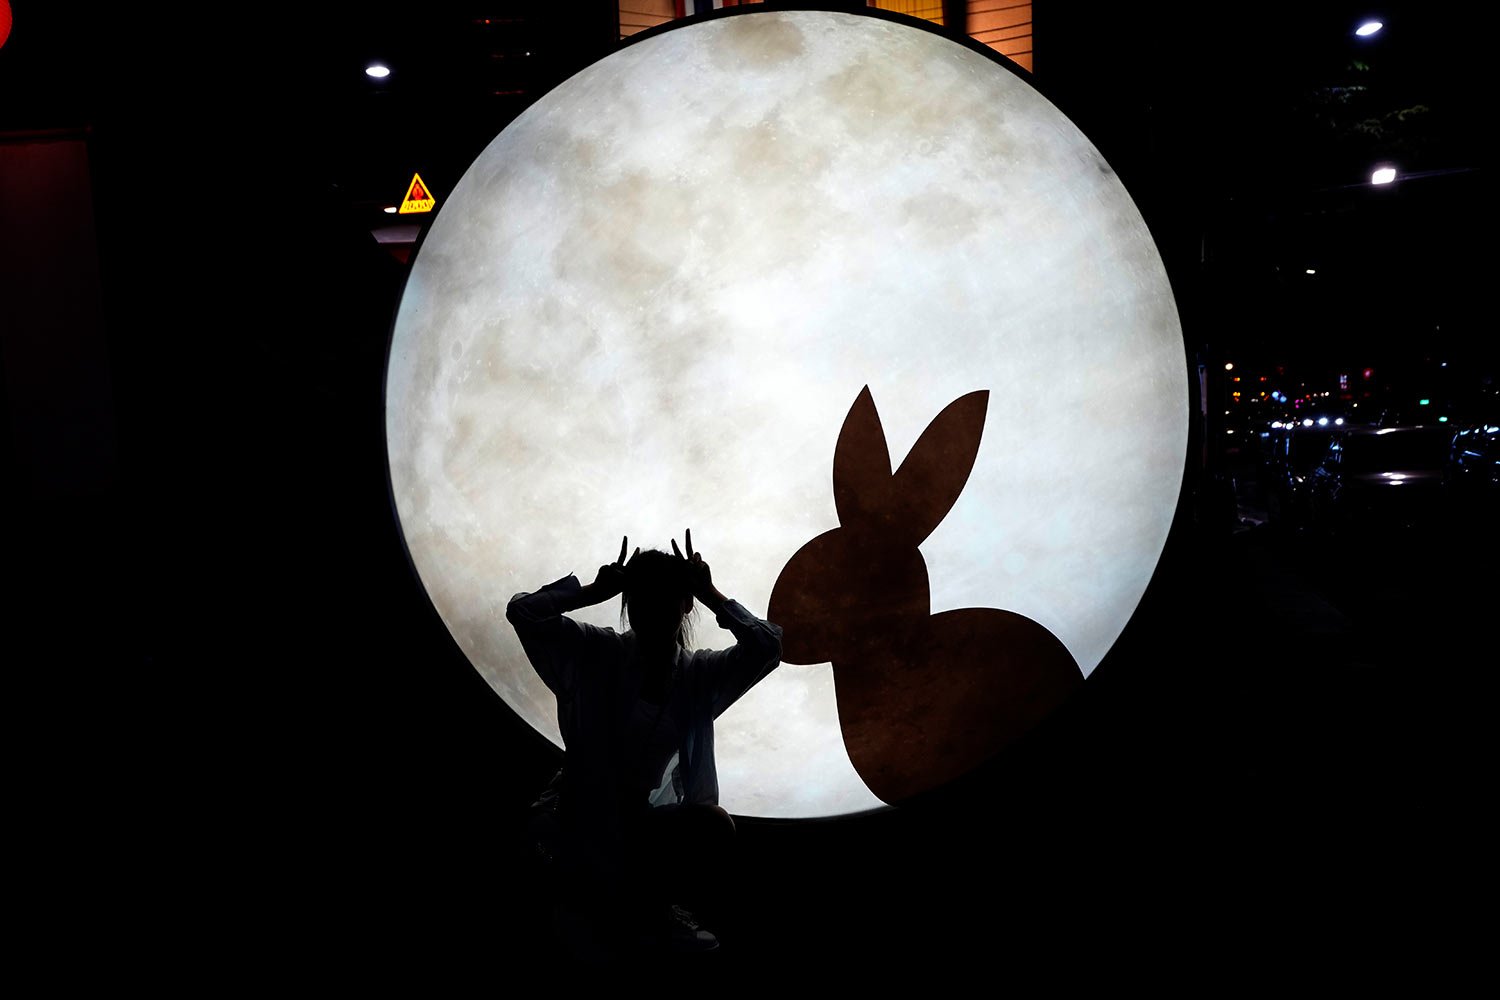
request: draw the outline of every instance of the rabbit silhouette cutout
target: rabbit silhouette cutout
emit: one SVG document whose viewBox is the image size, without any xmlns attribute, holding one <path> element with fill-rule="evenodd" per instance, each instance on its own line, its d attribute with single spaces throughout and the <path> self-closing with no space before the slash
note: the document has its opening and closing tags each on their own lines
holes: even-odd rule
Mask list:
<svg viewBox="0 0 1500 1000">
<path fill-rule="evenodd" d="M 1082 673 L 1066 647 L 1045 627 L 1019 613 L 989 608 L 967 608 L 931 615 L 928 573 L 919 546 L 946 516 L 965 486 L 978 454 L 989 391 L 975 391 L 952 402 L 928 425 L 898 469 L 892 474 L 886 438 L 868 386 L 856 398 L 839 433 L 833 461 L 833 492 L 840 525 L 803 545 L 781 570 L 769 602 L 769 618 L 783 628 L 783 661 L 795 664 L 832 663 L 841 731 L 852 763 L 873 794 L 894 805 L 945 784 L 976 767 L 1037 725 L 1083 683 Z"/>
</svg>

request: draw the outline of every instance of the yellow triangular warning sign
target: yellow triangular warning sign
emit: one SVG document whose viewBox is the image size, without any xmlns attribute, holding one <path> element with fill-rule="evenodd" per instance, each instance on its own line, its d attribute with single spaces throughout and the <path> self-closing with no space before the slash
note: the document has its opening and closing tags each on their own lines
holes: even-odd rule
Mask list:
<svg viewBox="0 0 1500 1000">
<path fill-rule="evenodd" d="M 413 178 L 406 194 L 399 208 L 399 214 L 423 213 L 432 211 L 435 204 L 435 199 L 419 174 L 414 174 Z"/>
</svg>

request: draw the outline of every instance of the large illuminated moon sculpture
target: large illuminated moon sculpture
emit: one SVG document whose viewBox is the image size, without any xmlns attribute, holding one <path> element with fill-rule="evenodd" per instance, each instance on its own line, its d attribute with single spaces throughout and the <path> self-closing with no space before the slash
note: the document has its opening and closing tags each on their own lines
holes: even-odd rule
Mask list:
<svg viewBox="0 0 1500 1000">
<path fill-rule="evenodd" d="M 847 13 L 750 11 L 687 23 L 623 47 L 549 93 L 496 137 L 456 186 L 416 256 L 394 328 L 387 379 L 387 431 L 393 496 L 410 555 L 431 599 L 465 654 L 514 711 L 560 746 L 553 697 L 530 667 L 503 610 L 510 596 L 575 571 L 584 580 L 617 553 L 620 537 L 660 548 L 690 526 L 722 589 L 764 616 L 780 571 L 807 542 L 840 525 L 829 469 L 850 406 L 868 386 L 894 464 L 950 402 L 987 390 L 982 437 L 966 484 L 921 546 L 933 615 L 969 608 L 1003 609 L 1044 626 L 1087 676 L 1119 636 L 1154 573 L 1180 489 L 1187 430 L 1187 384 L 1179 321 L 1163 264 L 1139 213 L 1110 167 L 1077 128 L 1017 75 L 980 52 L 904 21 Z M 831 666 L 784 664 L 717 722 L 721 802 L 739 815 L 807 817 L 855 813 L 884 805 L 857 773 L 842 739 Z M 733 640 L 705 617 L 696 645 L 726 647 Z M 596 625 L 619 626 L 616 603 L 576 613 Z"/>
</svg>

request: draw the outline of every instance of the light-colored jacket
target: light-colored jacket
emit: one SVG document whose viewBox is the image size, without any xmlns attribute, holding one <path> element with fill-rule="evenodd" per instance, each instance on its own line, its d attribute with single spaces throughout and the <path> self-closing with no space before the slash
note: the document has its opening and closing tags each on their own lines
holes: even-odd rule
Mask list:
<svg viewBox="0 0 1500 1000">
<path fill-rule="evenodd" d="M 622 777 L 624 723 L 637 697 L 639 673 L 634 664 L 635 634 L 578 622 L 561 613 L 582 586 L 571 574 L 534 592 L 517 594 L 509 601 L 506 614 L 534 668 L 557 698 L 559 723 L 566 750 L 563 810 L 577 820 L 606 818 L 588 815 L 609 808 Z M 780 664 L 782 629 L 756 617 L 735 600 L 728 600 L 717 617 L 718 624 L 733 634 L 737 644 L 727 650 L 678 650 L 677 675 L 680 746 L 649 804 L 717 804 L 719 795 L 714 749 L 714 720 Z"/>
</svg>

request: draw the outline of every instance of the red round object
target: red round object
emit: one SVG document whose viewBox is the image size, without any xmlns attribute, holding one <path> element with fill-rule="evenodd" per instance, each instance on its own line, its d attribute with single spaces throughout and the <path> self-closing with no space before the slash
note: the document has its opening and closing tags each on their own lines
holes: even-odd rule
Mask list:
<svg viewBox="0 0 1500 1000">
<path fill-rule="evenodd" d="M 9 0 L 0 0 L 0 47 L 3 47 L 9 35 L 12 23 L 12 13 L 10 7 Z"/>
</svg>

